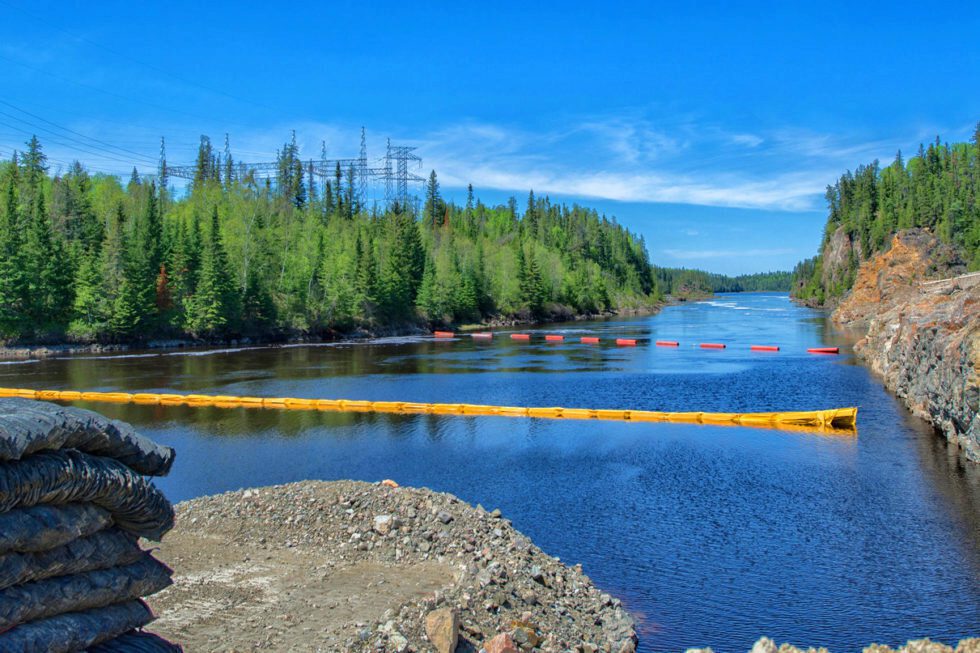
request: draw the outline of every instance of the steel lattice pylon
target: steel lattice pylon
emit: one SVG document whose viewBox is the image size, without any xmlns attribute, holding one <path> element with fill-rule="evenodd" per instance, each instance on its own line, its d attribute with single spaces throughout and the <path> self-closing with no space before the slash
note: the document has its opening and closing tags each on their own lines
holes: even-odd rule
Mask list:
<svg viewBox="0 0 980 653">
<path fill-rule="evenodd" d="M 359 156 L 354 158 L 327 159 L 325 143 L 322 147 L 319 159 L 308 159 L 303 172 L 327 180 L 332 178 L 338 165 L 344 171 L 353 170 L 356 186 L 354 191 L 361 205 L 366 207 L 369 187 L 373 182 L 383 186 L 385 202 L 389 207 L 396 201 L 403 207 L 414 206 L 414 197 L 410 191 L 413 185 L 424 183 L 425 178 L 411 171 L 421 169 L 423 159 L 415 153 L 417 147 L 392 145 L 388 138 L 385 156 L 378 161 L 380 167 L 371 167 L 367 156 L 366 131 L 362 126 Z M 235 164 L 238 179 L 246 179 L 249 173 L 256 179 L 271 179 L 278 182 L 279 162 L 259 162 L 251 163 L 239 162 Z M 171 178 L 195 180 L 196 165 L 174 165 L 164 164 L 166 168 L 161 171 Z M 224 156 L 230 157 L 230 149 L 226 135 Z"/>
</svg>

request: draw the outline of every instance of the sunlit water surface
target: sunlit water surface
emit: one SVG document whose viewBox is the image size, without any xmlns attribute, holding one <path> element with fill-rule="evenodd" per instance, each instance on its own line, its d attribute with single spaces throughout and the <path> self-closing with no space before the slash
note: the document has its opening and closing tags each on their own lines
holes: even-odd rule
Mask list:
<svg viewBox="0 0 980 653">
<path fill-rule="evenodd" d="M 173 474 L 157 483 L 174 501 L 233 489 L 307 479 L 395 479 L 401 484 L 431 487 L 501 511 L 546 551 L 569 563 L 579 562 L 598 585 L 620 597 L 637 618 L 643 651 L 674 651 L 707 644 L 717 651 L 745 651 L 761 636 L 852 652 L 873 641 L 895 644 L 924 635 L 950 642 L 980 630 L 980 471 L 967 465 L 850 357 L 850 340 L 827 327 L 823 314 L 792 305 L 784 294 L 745 294 L 669 307 L 657 316 L 551 326 L 541 330 L 566 334 L 565 344 L 512 342 L 502 330 L 492 342 L 407 337 L 355 344 L 139 353 L 0 365 L 0 385 L 6 386 L 550 406 L 719 411 L 800 410 L 859 405 L 859 437 L 830 437 L 756 429 L 660 424 L 266 411 L 239 409 L 98 405 L 87 406 L 137 425 L 143 433 L 179 451 Z M 636 349 L 577 344 L 578 336 L 641 338 Z M 807 346 L 840 345 L 840 357 L 808 355 Z M 781 353 L 751 353 L 749 344 L 779 344 Z M 728 343 L 723 352 L 697 349 L 702 340 Z M 654 347 L 657 337 L 681 341 L 677 350 Z"/>
</svg>

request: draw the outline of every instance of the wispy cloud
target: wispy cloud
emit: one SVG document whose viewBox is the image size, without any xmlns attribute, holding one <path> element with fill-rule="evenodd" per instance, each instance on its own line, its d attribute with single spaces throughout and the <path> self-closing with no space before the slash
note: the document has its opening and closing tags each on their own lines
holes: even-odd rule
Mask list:
<svg viewBox="0 0 980 653">
<path fill-rule="evenodd" d="M 631 116 L 589 119 L 537 132 L 491 124 L 463 123 L 422 136 L 418 141 L 428 166 L 437 169 L 445 185 L 458 188 L 472 182 L 477 187 L 519 192 L 532 188 L 539 193 L 632 202 L 667 203 L 804 212 L 822 207 L 824 187 L 845 169 L 894 151 L 895 142 L 783 129 L 768 133 L 729 132 L 714 125 L 700 126 L 689 121 L 659 129 L 654 121 Z"/>
<path fill-rule="evenodd" d="M 756 134 L 738 133 L 736 134 L 732 134 L 730 138 L 733 144 L 746 146 L 750 148 L 755 148 L 762 144 L 766 140 Z"/>
</svg>

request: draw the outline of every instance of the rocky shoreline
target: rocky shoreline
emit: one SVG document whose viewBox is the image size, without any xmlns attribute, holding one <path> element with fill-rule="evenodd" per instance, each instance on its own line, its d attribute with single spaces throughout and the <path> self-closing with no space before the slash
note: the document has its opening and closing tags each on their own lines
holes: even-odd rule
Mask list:
<svg viewBox="0 0 980 653">
<path fill-rule="evenodd" d="M 838 325 L 863 332 L 864 336 L 855 344 L 855 353 L 872 371 L 881 376 L 886 386 L 900 396 L 913 413 L 927 420 L 952 443 L 962 450 L 967 460 L 980 463 L 980 379 L 980 276 L 962 276 L 966 268 L 954 252 L 926 230 L 909 230 L 895 235 L 889 250 L 862 264 L 852 290 L 834 311 L 833 319 Z"/>
</svg>

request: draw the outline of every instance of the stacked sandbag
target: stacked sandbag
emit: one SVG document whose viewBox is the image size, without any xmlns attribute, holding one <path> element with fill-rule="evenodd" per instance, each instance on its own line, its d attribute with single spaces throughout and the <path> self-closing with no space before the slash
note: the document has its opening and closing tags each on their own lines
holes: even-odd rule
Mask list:
<svg viewBox="0 0 980 653">
<path fill-rule="evenodd" d="M 174 511 L 166 497 L 145 477 L 167 475 L 174 460 L 174 451 L 137 434 L 131 426 L 84 410 L 17 398 L 0 398 L 0 651 L 7 653 L 66 653 L 86 650 L 93 653 L 162 652 L 181 651 L 179 647 L 141 629 L 155 618 L 142 599 L 170 586 L 172 571 L 139 546 L 139 537 L 157 541 L 173 527 Z"/>
</svg>

